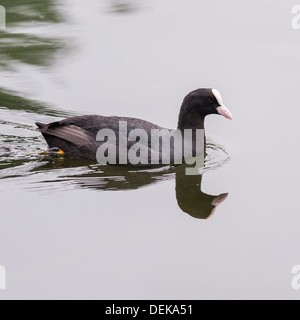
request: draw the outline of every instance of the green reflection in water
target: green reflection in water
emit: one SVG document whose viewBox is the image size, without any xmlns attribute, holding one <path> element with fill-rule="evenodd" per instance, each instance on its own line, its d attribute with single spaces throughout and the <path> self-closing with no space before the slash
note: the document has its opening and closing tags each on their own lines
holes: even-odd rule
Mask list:
<svg viewBox="0 0 300 320">
<path fill-rule="evenodd" d="M 39 114 L 41 115 L 59 117 L 68 117 L 78 115 L 74 112 L 57 109 L 50 107 L 46 106 L 40 102 L 33 100 L 27 99 L 20 96 L 16 93 L 6 90 L 0 88 L 0 109 L 19 110 L 25 111 L 29 113 Z"/>
<path fill-rule="evenodd" d="M 135 2 L 128 0 L 112 0 L 111 3 L 111 7 L 110 11 L 114 13 L 131 13 L 136 11 L 137 9 Z"/>
<path fill-rule="evenodd" d="M 30 22 L 60 22 L 62 19 L 62 17 L 57 10 L 57 6 L 56 1 L 50 0 L 45 1 L 37 0 L 1 0 L 1 5 L 5 7 L 7 17 L 7 21 L 10 26 L 17 23 Z"/>
<path fill-rule="evenodd" d="M 33 65 L 46 66 L 50 65 L 53 60 L 55 53 L 60 49 L 65 48 L 62 40 L 51 38 L 46 38 L 41 36 L 26 33 L 26 28 L 31 27 L 37 27 L 43 24 L 55 23 L 62 22 L 62 17 L 58 12 L 56 2 L 52 0 L 43 1 L 37 0 L 24 0 L 20 1 L 12 0 L 5 0 L 0 3 L 6 10 L 6 30 L 0 32 L 1 41 L 0 42 L 0 67 L 6 69 L 13 70 L 15 61 Z"/>
<path fill-rule="evenodd" d="M 46 70 L 54 62 L 59 50 L 65 48 L 65 42 L 63 38 L 48 37 L 40 27 L 50 27 L 64 21 L 56 1 L 52 0 L 43 1 L 39 0 L 5 0 L 0 3 L 6 10 L 6 30 L 0 32 L 0 69 L 6 70 L 1 79 L 0 96 L 0 178 L 19 177 L 28 176 L 29 172 L 37 165 L 41 158 L 40 154 L 46 147 L 44 142 L 35 130 L 34 122 L 43 120 L 48 121 L 76 115 L 76 113 L 58 109 L 41 102 L 23 97 L 17 86 L 11 90 L 5 89 L 6 84 L 5 77 L 18 77 L 22 66 L 28 65 L 33 75 L 37 67 L 42 67 Z"/>
</svg>

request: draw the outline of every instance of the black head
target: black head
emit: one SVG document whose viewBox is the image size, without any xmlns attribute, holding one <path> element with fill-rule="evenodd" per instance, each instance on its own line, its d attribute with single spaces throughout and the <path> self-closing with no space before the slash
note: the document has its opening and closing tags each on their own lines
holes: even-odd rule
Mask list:
<svg viewBox="0 0 300 320">
<path fill-rule="evenodd" d="M 220 109 L 225 107 L 222 100 L 222 97 L 218 90 L 214 89 L 198 89 L 193 91 L 186 96 L 183 102 L 190 107 L 196 109 L 199 115 L 204 116 L 204 117 L 210 114 L 221 114 L 227 118 L 232 119 L 232 115 L 227 108 L 227 113 L 220 113 Z"/>
<path fill-rule="evenodd" d="M 184 99 L 181 109 L 178 126 L 180 128 L 200 128 L 204 127 L 204 119 L 207 115 L 212 114 L 219 114 L 229 119 L 232 119 L 232 116 L 229 110 L 224 106 L 221 95 L 218 90 L 214 89 L 198 89 L 188 94 Z"/>
</svg>

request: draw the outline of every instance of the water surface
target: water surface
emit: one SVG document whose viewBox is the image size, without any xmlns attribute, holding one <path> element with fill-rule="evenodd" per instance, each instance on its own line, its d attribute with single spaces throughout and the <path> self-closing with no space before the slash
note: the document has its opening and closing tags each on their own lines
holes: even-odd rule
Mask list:
<svg viewBox="0 0 300 320">
<path fill-rule="evenodd" d="M 177 299 L 284 298 L 299 299 L 300 293 L 291 289 L 292 267 L 300 262 L 298 246 L 300 239 L 298 228 L 300 221 L 297 202 L 299 172 L 298 123 L 300 98 L 298 92 L 300 33 L 290 27 L 292 1 L 253 1 L 241 4 L 238 0 L 183 1 L 78 0 L 50 1 L 27 0 L 22 2 L 10 0 L 0 2 L 7 10 L 7 30 L 0 32 L 0 192 L 2 203 L 0 214 L 0 262 L 7 270 L 7 291 L 0 291 L 0 299 L 23 298 Z M 87 114 L 113 115 L 137 117 L 171 128 L 176 126 L 181 101 L 188 92 L 199 87 L 218 88 L 234 116 L 234 121 L 211 115 L 206 122 L 208 141 L 206 163 L 199 176 L 187 177 L 184 173 L 184 166 L 147 170 L 103 166 L 60 158 L 53 159 L 42 153 L 48 146 L 35 128 L 34 122 L 49 122 L 76 115 Z"/>
</svg>

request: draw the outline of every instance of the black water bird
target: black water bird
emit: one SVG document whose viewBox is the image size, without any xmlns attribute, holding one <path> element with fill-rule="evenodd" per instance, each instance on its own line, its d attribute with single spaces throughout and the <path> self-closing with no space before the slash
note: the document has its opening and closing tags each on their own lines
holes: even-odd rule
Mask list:
<svg viewBox="0 0 300 320">
<path fill-rule="evenodd" d="M 119 145 L 119 123 L 123 121 L 127 123 L 127 134 L 134 129 L 143 129 L 150 137 L 152 129 L 165 129 L 157 125 L 144 120 L 133 118 L 112 116 L 110 117 L 95 115 L 88 115 L 84 116 L 78 116 L 55 122 L 49 124 L 37 123 L 38 129 L 42 134 L 52 150 L 59 150 L 59 153 L 64 155 L 69 158 L 81 160 L 96 160 L 97 151 L 100 145 L 104 143 L 96 140 L 98 132 L 103 129 L 111 129 L 115 134 L 117 139 L 116 144 Z M 182 132 L 186 129 L 204 129 L 204 121 L 206 116 L 212 114 L 219 114 L 229 119 L 233 119 L 230 111 L 224 106 L 221 95 L 216 89 L 198 89 L 188 94 L 184 99 L 180 111 L 177 129 Z M 146 146 L 149 152 L 149 158 L 151 153 L 151 145 L 149 139 L 149 145 Z M 127 142 L 127 149 L 131 148 L 134 142 Z"/>
</svg>

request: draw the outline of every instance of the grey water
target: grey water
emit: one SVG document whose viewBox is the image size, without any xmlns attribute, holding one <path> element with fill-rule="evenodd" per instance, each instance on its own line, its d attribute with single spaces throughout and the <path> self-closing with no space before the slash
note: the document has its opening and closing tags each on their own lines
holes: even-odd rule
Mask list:
<svg viewBox="0 0 300 320">
<path fill-rule="evenodd" d="M 86 0 L 28 0 L 24 1 L 4 0 L 0 4 L 6 8 L 6 30 L 0 30 L 0 264 L 6 271 L 6 290 L 0 290 L 0 299 L 300 299 L 300 292 L 292 288 L 292 266 L 300 265 L 299 158 L 299 104 L 300 32 L 291 28 L 293 1 L 180 0 Z M 184 175 L 184 166 L 147 170 L 106 166 L 61 158 L 51 158 L 44 153 L 48 146 L 34 126 L 35 121 L 50 122 L 76 115 L 91 114 L 126 116 L 141 118 L 169 128 L 175 128 L 182 99 L 189 92 L 200 87 L 217 88 L 234 116 L 233 122 L 214 114 L 208 117 L 205 124 L 208 142 L 205 163 L 199 175 L 191 177 Z"/>
</svg>

